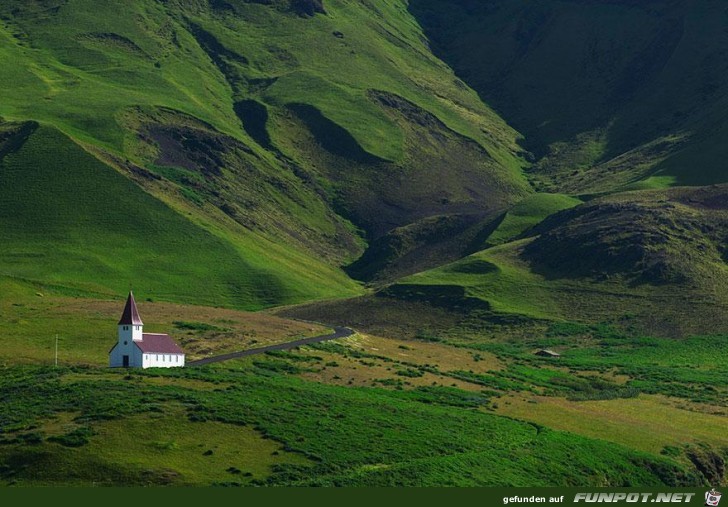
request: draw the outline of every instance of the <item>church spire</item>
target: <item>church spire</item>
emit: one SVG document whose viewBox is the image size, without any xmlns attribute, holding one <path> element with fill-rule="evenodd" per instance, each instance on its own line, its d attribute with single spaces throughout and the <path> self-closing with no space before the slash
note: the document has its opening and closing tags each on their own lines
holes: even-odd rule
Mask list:
<svg viewBox="0 0 728 507">
<path fill-rule="evenodd" d="M 118 325 L 130 325 L 139 326 L 144 325 L 140 317 L 135 301 L 134 297 L 132 292 L 130 290 L 126 303 L 125 307 Z"/>
</svg>

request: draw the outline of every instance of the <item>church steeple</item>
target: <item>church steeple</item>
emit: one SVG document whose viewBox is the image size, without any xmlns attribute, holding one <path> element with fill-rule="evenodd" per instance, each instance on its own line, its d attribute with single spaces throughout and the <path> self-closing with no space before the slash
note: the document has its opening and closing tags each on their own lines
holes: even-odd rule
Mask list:
<svg viewBox="0 0 728 507">
<path fill-rule="evenodd" d="M 138 326 L 142 326 L 143 324 L 138 311 L 134 297 L 132 292 L 130 290 L 126 303 L 125 307 L 118 325 Z"/>
<path fill-rule="evenodd" d="M 119 343 L 126 346 L 133 342 L 138 342 L 143 340 L 143 323 L 139 314 L 134 297 L 132 292 L 130 291 L 120 320 L 118 324 L 119 338 Z"/>
</svg>

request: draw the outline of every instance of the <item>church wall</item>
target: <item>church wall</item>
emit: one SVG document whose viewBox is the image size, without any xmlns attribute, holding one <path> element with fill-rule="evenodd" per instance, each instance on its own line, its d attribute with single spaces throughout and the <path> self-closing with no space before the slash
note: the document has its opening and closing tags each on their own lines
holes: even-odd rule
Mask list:
<svg viewBox="0 0 728 507">
<path fill-rule="evenodd" d="M 127 344 L 124 346 L 124 341 L 119 341 L 111 352 L 109 356 L 110 367 L 123 367 L 123 355 L 129 355 L 129 367 L 142 367 L 142 354 L 138 347 L 131 340 L 127 340 Z"/>
<path fill-rule="evenodd" d="M 185 363 L 185 359 L 184 355 L 178 354 L 165 354 L 145 353 L 143 356 L 143 368 L 157 367 L 161 368 L 182 367 Z"/>
</svg>

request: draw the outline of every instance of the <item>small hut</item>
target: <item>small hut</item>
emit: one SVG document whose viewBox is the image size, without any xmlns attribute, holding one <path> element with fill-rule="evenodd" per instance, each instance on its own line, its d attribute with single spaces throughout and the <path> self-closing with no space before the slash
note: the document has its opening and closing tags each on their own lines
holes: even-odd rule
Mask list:
<svg viewBox="0 0 728 507">
<path fill-rule="evenodd" d="M 534 354 L 541 357 L 544 357 L 557 358 L 561 356 L 560 354 L 552 350 L 548 349 L 541 349 Z"/>
</svg>

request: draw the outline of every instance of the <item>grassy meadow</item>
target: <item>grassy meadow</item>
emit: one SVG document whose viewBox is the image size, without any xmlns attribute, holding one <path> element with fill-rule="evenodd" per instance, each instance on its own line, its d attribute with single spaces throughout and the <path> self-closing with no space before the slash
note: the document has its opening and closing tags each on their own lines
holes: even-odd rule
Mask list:
<svg viewBox="0 0 728 507">
<path fill-rule="evenodd" d="M 391 337 L 360 333 L 345 339 L 196 368 L 138 371 L 105 369 L 106 354 L 114 339 L 122 300 L 78 298 L 5 279 L 0 334 L 6 347 L 1 361 L 0 480 L 7 485 L 205 485 L 608 485 L 655 484 L 685 485 L 716 481 L 693 468 L 723 454 L 726 382 L 713 364 L 726 354 L 718 336 L 662 344 L 662 339 L 634 339 L 606 326 L 554 325 L 529 341 L 475 339 L 463 323 L 447 332 Z M 146 330 L 171 333 L 194 358 L 324 333 L 325 328 L 272 315 L 138 299 Z M 556 361 L 532 356 L 535 349 L 548 346 L 562 352 Z M 53 334 L 60 329 L 60 368 L 52 368 Z M 699 369 L 689 365 L 694 358 L 705 365 Z"/>
<path fill-rule="evenodd" d="M 78 484 L 197 484 L 201 483 L 319 485 L 478 485 L 589 484 L 690 484 L 699 479 L 669 460 L 474 410 L 481 401 L 455 391 L 432 389 L 401 391 L 337 387 L 302 381 L 277 372 L 257 373 L 255 368 L 245 371 L 164 371 L 168 385 L 147 383 L 146 378 L 163 372 L 115 372 L 116 381 L 98 371 L 18 367 L 3 371 L 3 391 L 17 394 L 3 404 L 2 479 L 11 484 L 43 484 L 67 478 Z M 123 444 L 127 436 L 104 437 L 122 420 L 125 428 L 142 428 L 132 449 L 140 452 L 120 455 L 113 443 Z M 189 386 L 190 377 L 221 383 L 220 389 L 199 391 Z M 169 421 L 169 431 L 162 435 L 151 425 L 142 424 L 146 420 Z M 152 450 L 161 457 L 150 463 L 143 455 Z M 70 423 L 61 420 L 68 411 L 76 415 Z M 175 383 L 179 376 L 188 381 L 184 389 Z M 542 467 L 544 459 L 555 466 Z"/>
<path fill-rule="evenodd" d="M 671 449 L 708 444 L 717 448 L 726 447 L 728 441 L 723 430 L 727 413 L 724 408 L 712 408 L 701 405 L 686 404 L 661 396 L 644 395 L 639 398 L 580 402 L 567 400 L 563 398 L 516 396 L 506 398 L 499 403 L 497 413 L 520 419 L 531 421 L 552 428 L 613 442 L 646 452 L 667 454 Z"/>
<path fill-rule="evenodd" d="M 67 484 L 81 486 L 119 484 L 130 478 L 142 485 L 169 485 L 224 484 L 236 480 L 246 483 L 267 478 L 272 468 L 281 465 L 303 465 L 308 461 L 299 455 L 285 452 L 280 444 L 265 438 L 251 428 L 209 421 L 196 424 L 187 423 L 183 407 L 170 403 L 159 411 L 134 415 L 117 420 L 103 421 L 93 425 L 93 436 L 83 448 L 70 446 L 65 442 L 44 446 L 41 452 L 30 453 L 29 461 L 35 466 L 45 463 L 47 470 L 36 469 L 35 476 L 25 484 L 37 486 L 51 486 L 61 481 Z M 79 423 L 77 413 L 60 413 L 37 429 L 52 441 L 74 433 L 89 432 L 89 426 Z M 147 483 L 138 471 L 152 474 Z M 99 467 L 94 474 L 89 474 L 90 467 Z M 113 463 L 114 471 L 102 463 Z"/>
<path fill-rule="evenodd" d="M 83 365 L 99 368 L 108 364 L 108 351 L 116 341 L 118 320 L 124 305 L 124 299 L 100 299 L 78 298 L 62 290 L 2 279 L 0 283 L 3 297 L 0 303 L 0 333 L 4 347 L 0 360 L 4 364 L 35 364 L 50 365 L 54 362 L 56 333 L 59 338 L 59 363 L 63 365 Z M 183 347 L 189 360 L 328 333 L 328 329 L 322 326 L 279 318 L 271 315 L 219 308 L 158 302 L 144 297 L 142 292 L 137 291 L 138 305 L 147 332 L 169 333 Z"/>
<path fill-rule="evenodd" d="M 725 357 L 724 337 L 712 336 L 682 340 L 635 338 L 607 325 L 553 324 L 527 339 L 489 338 L 474 335 L 465 321 L 445 330 L 393 337 L 360 333 L 345 339 L 196 368 L 138 371 L 107 370 L 104 365 L 123 301 L 81 299 L 5 281 L 1 334 L 7 349 L 1 362 L 0 479 L 7 485 L 132 485 L 552 485 L 717 484 L 721 472 L 704 467 L 726 452 L 723 432 L 727 381 L 718 366 Z M 195 358 L 324 332 L 324 328 L 268 314 L 149 301 L 138 299 L 147 330 L 171 333 Z M 53 332 L 61 328 L 60 368 L 52 368 Z M 536 357 L 532 352 L 545 346 L 563 354 L 556 360 Z"/>
</svg>

